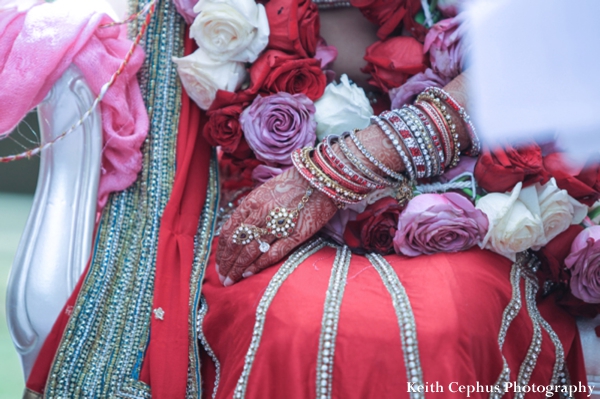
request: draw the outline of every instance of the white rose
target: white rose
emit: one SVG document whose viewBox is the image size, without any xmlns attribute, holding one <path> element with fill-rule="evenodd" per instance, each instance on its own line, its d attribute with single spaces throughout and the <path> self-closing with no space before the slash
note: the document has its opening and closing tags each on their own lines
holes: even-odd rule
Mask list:
<svg viewBox="0 0 600 399">
<path fill-rule="evenodd" d="M 531 212 L 525 204 L 518 198 L 523 184 L 518 182 L 510 194 L 492 193 L 481 198 L 475 207 L 485 213 L 489 221 L 489 230 L 479 246 L 500 254 L 514 261 L 517 253 L 527 250 L 539 241 L 545 235 L 540 215 L 535 212 Z"/>
<path fill-rule="evenodd" d="M 246 70 L 243 63 L 235 62 L 231 62 L 219 63 L 209 58 L 202 50 L 198 49 L 194 53 L 182 58 L 172 58 L 177 65 L 178 72 L 182 83 L 190 97 L 201 109 L 206 110 L 210 107 L 215 98 L 217 90 L 235 91 L 240 87 L 246 76 Z"/>
<path fill-rule="evenodd" d="M 194 11 L 199 13 L 190 28 L 190 37 L 195 39 L 198 45 L 202 49 L 212 58 L 217 61 L 254 62 L 268 43 L 269 35 L 269 24 L 264 6 L 252 0 L 200 0 L 194 7 Z"/>
<path fill-rule="evenodd" d="M 550 241 L 565 230 L 572 224 L 578 224 L 582 222 L 587 213 L 587 207 L 568 195 L 567 190 L 562 190 L 558 187 L 554 178 L 542 186 L 538 183 L 531 187 L 527 187 L 535 190 L 537 195 L 542 223 L 544 228 L 544 235 L 543 239 L 534 245 L 533 249 L 537 250 L 544 246 Z"/>
<path fill-rule="evenodd" d="M 365 94 L 364 90 L 353 83 L 350 83 L 348 78 L 345 74 L 341 76 L 340 84 L 330 83 L 326 88 L 323 95 L 315 104 L 316 109 L 315 118 L 317 122 L 316 136 L 320 141 L 325 137 L 332 134 L 340 134 L 345 131 L 357 128 L 361 129 L 367 127 L 370 123 L 370 118 L 373 114 L 373 110 Z"/>
</svg>

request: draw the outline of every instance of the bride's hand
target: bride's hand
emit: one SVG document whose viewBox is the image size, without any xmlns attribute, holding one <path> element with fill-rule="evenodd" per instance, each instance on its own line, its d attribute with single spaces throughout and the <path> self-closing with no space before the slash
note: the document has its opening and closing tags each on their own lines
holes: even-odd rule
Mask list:
<svg viewBox="0 0 600 399">
<path fill-rule="evenodd" d="M 271 235 L 262 236 L 261 240 L 271 244 L 270 249 L 264 254 L 259 249 L 259 243 L 254 239 L 248 245 L 233 244 L 232 235 L 241 224 L 265 228 L 267 215 L 276 208 L 296 209 L 309 187 L 308 182 L 292 167 L 280 175 L 268 181 L 251 192 L 243 201 L 223 227 L 220 235 L 216 257 L 217 269 L 225 286 L 231 285 L 276 263 L 299 245 L 310 238 L 326 224 L 336 212 L 337 208 L 333 201 L 315 189 L 304 208 L 300 210 L 299 217 L 294 230 L 289 237 L 277 239 Z"/>
</svg>

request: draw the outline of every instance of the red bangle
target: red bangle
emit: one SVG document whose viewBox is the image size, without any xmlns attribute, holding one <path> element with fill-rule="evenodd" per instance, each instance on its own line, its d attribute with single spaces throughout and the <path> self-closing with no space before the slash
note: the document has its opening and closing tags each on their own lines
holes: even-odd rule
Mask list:
<svg viewBox="0 0 600 399">
<path fill-rule="evenodd" d="M 333 200 L 340 209 L 346 204 L 351 204 L 359 202 L 363 199 L 361 195 L 358 199 L 350 199 L 336 192 L 333 188 L 328 187 L 313 174 L 304 163 L 303 159 L 305 156 L 304 149 L 296 149 L 291 156 L 292 162 L 295 168 L 296 168 L 303 178 L 305 178 L 312 187 L 323 193 Z M 309 148 L 307 152 L 311 151 L 313 148 Z"/>
<path fill-rule="evenodd" d="M 360 194 L 369 194 L 372 190 L 364 186 L 359 185 L 349 180 L 342 176 L 331 167 L 324 159 L 321 151 L 322 143 L 319 143 L 314 151 L 314 155 L 313 160 L 323 171 L 329 177 L 345 188 Z"/>
<path fill-rule="evenodd" d="M 447 92 L 440 88 L 434 87 L 429 87 L 423 92 L 430 94 L 430 95 L 443 101 L 455 111 L 457 112 L 462 119 L 464 123 L 471 142 L 471 146 L 467 152 L 466 150 L 464 154 L 475 157 L 479 155 L 481 148 L 481 143 L 471 120 L 465 109 L 451 96 Z"/>
<path fill-rule="evenodd" d="M 428 116 L 435 126 L 435 128 L 439 134 L 439 139 L 440 145 L 437 150 L 443 152 L 444 156 L 444 167 L 448 166 L 452 157 L 451 147 L 452 143 L 448 132 L 444 123 L 436 112 L 431 105 L 425 102 L 421 102 L 419 103 L 415 103 L 415 106 Z"/>
<path fill-rule="evenodd" d="M 373 190 L 387 187 L 377 183 L 360 175 L 356 172 L 339 158 L 333 149 L 331 141 L 338 136 L 331 135 L 323 139 L 322 143 L 323 145 L 321 153 L 334 168 L 343 176 L 359 185 L 364 186 Z"/>
<path fill-rule="evenodd" d="M 391 126 L 395 129 L 404 143 L 412 158 L 413 163 L 417 178 L 422 178 L 426 176 L 426 166 L 424 156 L 422 151 L 420 148 L 416 139 L 406 124 L 396 112 L 386 111 L 379 116 L 389 122 Z"/>
</svg>

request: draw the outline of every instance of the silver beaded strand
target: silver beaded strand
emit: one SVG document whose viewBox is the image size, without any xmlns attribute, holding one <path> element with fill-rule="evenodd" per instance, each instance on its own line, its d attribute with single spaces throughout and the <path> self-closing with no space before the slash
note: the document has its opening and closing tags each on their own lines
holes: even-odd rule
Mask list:
<svg viewBox="0 0 600 399">
<path fill-rule="evenodd" d="M 317 360 L 316 379 L 316 398 L 325 399 L 330 399 L 332 396 L 332 382 L 336 339 L 342 299 L 344 294 L 351 257 L 351 253 L 346 246 L 338 247 L 334 262 L 324 304 L 324 308 Z"/>
<path fill-rule="evenodd" d="M 215 364 L 215 379 L 213 388 L 212 397 L 214 399 L 216 398 L 217 392 L 219 385 L 220 380 L 221 368 L 220 363 L 216 355 L 209 344 L 204 334 L 203 329 L 203 322 L 206 315 L 208 311 L 208 305 L 203 294 L 200 300 L 200 306 L 198 312 L 197 321 L 197 325 L 196 325 L 198 337 L 199 340 L 204 349 Z"/>
<path fill-rule="evenodd" d="M 366 256 L 379 274 L 385 286 L 392 297 L 392 301 L 398 321 L 400 329 L 400 336 L 407 376 L 407 381 L 416 385 L 423 385 L 423 375 L 420 360 L 416 330 L 416 325 L 410 302 L 405 290 L 393 268 L 381 255 L 375 254 L 367 254 Z M 410 392 L 409 394 L 411 399 L 424 399 L 424 393 L 420 392 Z"/>
<path fill-rule="evenodd" d="M 261 340 L 267 311 L 277 292 L 283 283 L 302 262 L 325 246 L 325 242 L 319 238 L 306 244 L 291 255 L 283 264 L 275 274 L 269 283 L 258 305 L 256 312 L 256 319 L 253 331 L 250 345 L 246 354 L 243 369 L 235 388 L 234 395 L 234 399 L 240 399 L 245 397 L 248 381 L 255 357 L 257 351 Z"/>
<path fill-rule="evenodd" d="M 502 357 L 503 367 L 495 385 L 500 388 L 500 392 L 490 392 L 490 399 L 498 399 L 503 396 L 502 391 L 502 386 L 510 380 L 510 369 L 507 361 L 502 351 L 505 341 L 508 328 L 519 312 L 521 308 L 521 300 L 520 281 L 521 277 L 520 270 L 516 262 L 511 269 L 510 278 L 512 289 L 512 294 L 511 299 L 508 304 L 503 313 L 500 330 L 498 337 L 498 341 L 499 351 Z"/>
</svg>

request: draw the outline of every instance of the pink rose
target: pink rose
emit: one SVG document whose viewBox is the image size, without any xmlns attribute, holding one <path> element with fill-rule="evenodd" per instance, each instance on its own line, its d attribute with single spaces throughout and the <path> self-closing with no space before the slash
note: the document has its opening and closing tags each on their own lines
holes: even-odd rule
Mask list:
<svg viewBox="0 0 600 399">
<path fill-rule="evenodd" d="M 436 3 L 438 8 L 442 13 L 446 17 L 453 17 L 457 15 L 461 10 L 466 2 L 466 0 L 440 0 Z"/>
<path fill-rule="evenodd" d="M 291 165 L 290 155 L 294 150 L 314 143 L 316 139 L 316 122 L 314 116 L 316 110 L 312 101 L 305 94 L 290 94 L 285 91 L 265 97 L 258 96 L 240 115 L 240 123 L 246 140 L 258 159 L 268 165 L 278 167 Z"/>
<path fill-rule="evenodd" d="M 405 105 L 410 104 L 417 98 L 415 97 L 427 88 L 432 86 L 442 88 L 450 82 L 450 79 L 446 77 L 437 75 L 432 69 L 428 68 L 425 72 L 421 72 L 411 77 L 401 86 L 390 90 L 389 95 L 392 109 L 398 109 Z"/>
<path fill-rule="evenodd" d="M 179 13 L 184 19 L 188 25 L 192 24 L 195 18 L 198 13 L 193 10 L 194 7 L 198 1 L 196 0 L 173 0 L 176 8 Z"/>
<path fill-rule="evenodd" d="M 433 70 L 438 74 L 452 80 L 463 71 L 465 47 L 463 42 L 463 38 L 467 30 L 465 13 L 461 13 L 455 17 L 442 20 L 435 24 L 426 35 L 423 51 L 430 54 L 430 59 Z"/>
<path fill-rule="evenodd" d="M 327 45 L 326 41 L 321 37 L 320 37 L 316 45 L 316 52 L 314 58 L 320 61 L 322 70 L 328 69 L 338 56 L 338 52 L 337 48 L 333 45 Z"/>
<path fill-rule="evenodd" d="M 565 264 L 571 272 L 570 288 L 574 296 L 588 303 L 600 304 L 600 226 L 596 225 L 585 229 L 574 240 L 571 247 L 571 252 L 565 260 Z"/>
<path fill-rule="evenodd" d="M 440 252 L 455 252 L 467 250 L 482 240 L 488 230 L 488 221 L 485 215 L 473 206 L 471 202 L 459 194 L 455 193 L 447 193 L 443 194 L 422 194 L 412 199 L 400 216 L 398 223 L 398 229 L 394 238 L 394 248 L 397 253 L 409 256 L 417 256 L 423 254 L 432 254 Z"/>
</svg>

